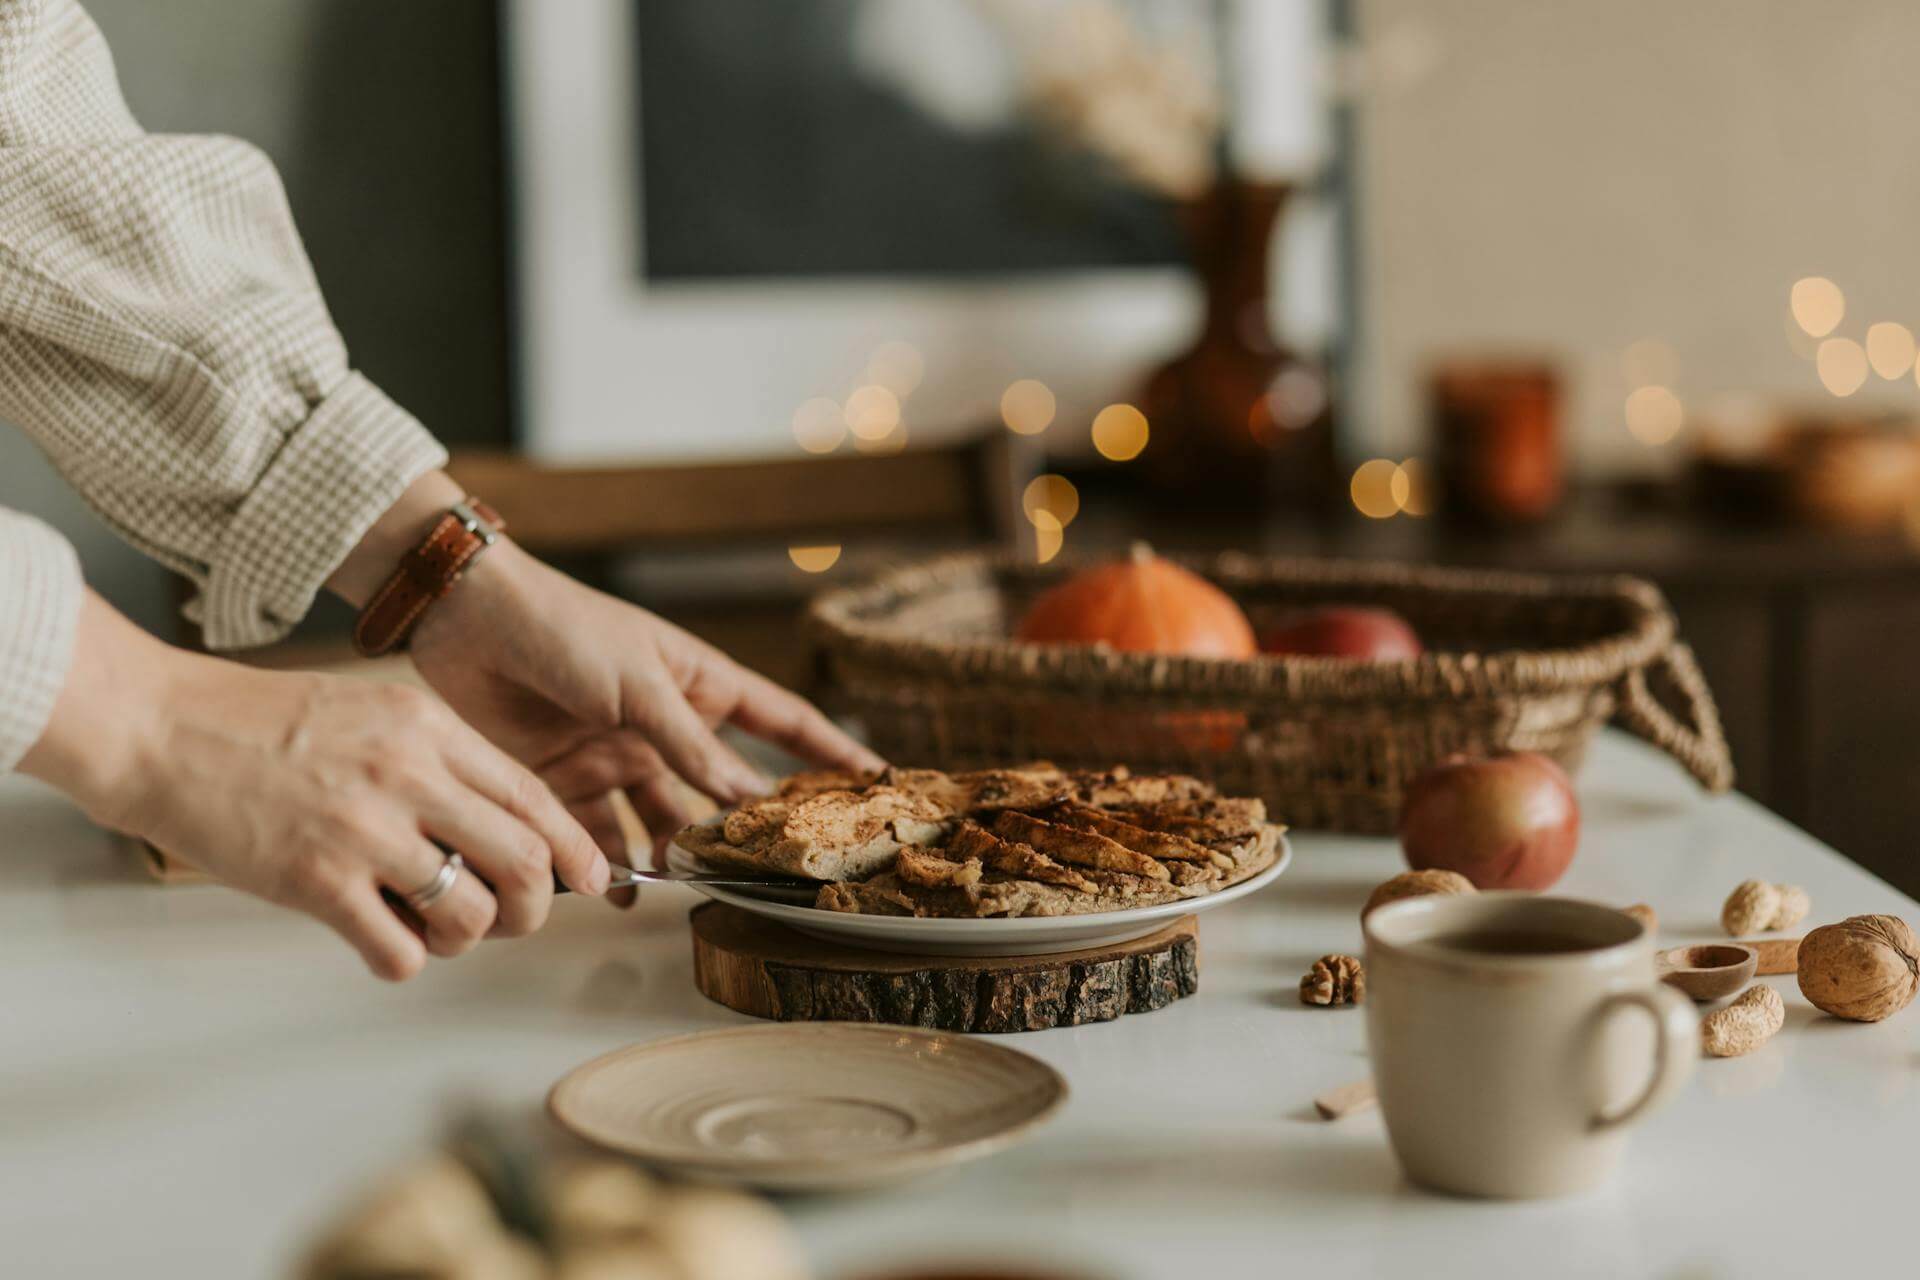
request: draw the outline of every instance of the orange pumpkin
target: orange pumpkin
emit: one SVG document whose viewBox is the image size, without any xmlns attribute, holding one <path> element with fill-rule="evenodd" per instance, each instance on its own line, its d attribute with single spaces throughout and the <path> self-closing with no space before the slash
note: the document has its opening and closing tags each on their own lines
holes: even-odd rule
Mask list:
<svg viewBox="0 0 1920 1280">
<path fill-rule="evenodd" d="M 1040 595 L 1019 625 L 1015 638 L 1036 643 L 1105 644 L 1117 650 L 1225 658 L 1249 658 L 1258 652 L 1254 632 L 1245 614 L 1228 595 L 1199 575 L 1155 555 L 1145 544 L 1135 544 L 1130 557 L 1080 572 Z"/>
<path fill-rule="evenodd" d="M 1144 543 L 1136 544 L 1128 558 L 1085 570 L 1040 595 L 1018 626 L 1015 638 L 1026 642 L 1064 644 L 1104 644 L 1116 650 L 1224 658 L 1248 658 L 1258 653 L 1251 622 L 1232 599 L 1206 579 L 1157 556 Z M 1132 755 L 1144 744 L 1153 747 L 1141 757 L 1167 763 L 1164 747 L 1190 755 L 1216 755 L 1234 750 L 1246 728 L 1246 716 L 1232 711 L 1165 712 L 1138 714 L 1099 708 L 1082 708 L 1070 715 L 1055 711 L 1028 726 L 1032 748 L 1040 754 L 1061 757 Z"/>
</svg>

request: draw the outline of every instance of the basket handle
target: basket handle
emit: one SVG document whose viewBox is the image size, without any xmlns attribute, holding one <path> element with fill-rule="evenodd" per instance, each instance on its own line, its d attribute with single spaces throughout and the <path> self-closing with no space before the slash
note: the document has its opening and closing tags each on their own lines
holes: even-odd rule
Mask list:
<svg viewBox="0 0 1920 1280">
<path fill-rule="evenodd" d="M 1714 699 L 1690 647 L 1676 640 L 1645 666 L 1632 669 L 1620 680 L 1617 719 L 1632 732 L 1672 755 L 1711 793 L 1729 790 L 1734 780 L 1734 767 Z M 1678 711 L 1670 710 L 1668 698 L 1677 698 L 1682 705 Z M 1649 682 L 1650 671 L 1659 679 Z"/>
</svg>

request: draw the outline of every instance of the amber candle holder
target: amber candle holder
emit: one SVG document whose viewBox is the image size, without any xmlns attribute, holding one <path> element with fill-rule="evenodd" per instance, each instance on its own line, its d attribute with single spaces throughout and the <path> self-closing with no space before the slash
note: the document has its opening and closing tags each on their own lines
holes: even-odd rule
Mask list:
<svg viewBox="0 0 1920 1280">
<path fill-rule="evenodd" d="M 1542 522 L 1558 506 L 1566 487 L 1560 424 L 1560 378 L 1553 366 L 1538 362 L 1502 361 L 1460 361 L 1440 365 L 1431 374 L 1429 390 L 1430 423 L 1444 513 L 1466 523 L 1509 527 Z"/>
</svg>

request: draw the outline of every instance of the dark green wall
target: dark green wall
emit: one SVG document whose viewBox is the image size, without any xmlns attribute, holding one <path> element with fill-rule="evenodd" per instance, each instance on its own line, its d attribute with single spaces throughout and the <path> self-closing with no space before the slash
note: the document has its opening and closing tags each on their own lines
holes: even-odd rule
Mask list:
<svg viewBox="0 0 1920 1280">
<path fill-rule="evenodd" d="M 496 7 L 482 0 L 84 0 L 114 49 L 128 103 L 149 130 L 234 133 L 264 146 L 279 167 L 320 279 L 356 364 L 450 443 L 503 443 L 508 435 L 507 346 Z"/>
</svg>

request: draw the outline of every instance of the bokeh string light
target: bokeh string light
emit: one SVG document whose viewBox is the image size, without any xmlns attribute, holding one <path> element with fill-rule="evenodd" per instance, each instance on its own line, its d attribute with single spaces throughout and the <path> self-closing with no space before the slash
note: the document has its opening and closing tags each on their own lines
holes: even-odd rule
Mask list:
<svg viewBox="0 0 1920 1280">
<path fill-rule="evenodd" d="M 1072 523 L 1080 510 L 1080 499 L 1076 487 L 1065 477 L 1054 474 L 1043 474 L 1030 481 L 1023 492 L 1021 502 L 1023 512 L 1032 521 L 1037 513 L 1044 512 L 1064 528 Z"/>
<path fill-rule="evenodd" d="M 1396 513 L 1404 512 L 1411 495 L 1411 479 L 1403 465 L 1395 465 L 1389 483 L 1389 491 Z"/>
<path fill-rule="evenodd" d="M 1796 281 L 1790 290 L 1790 307 L 1794 320 L 1805 333 L 1816 338 L 1826 337 L 1836 329 L 1846 314 L 1844 294 L 1832 280 L 1814 275 Z"/>
<path fill-rule="evenodd" d="M 1419 458 L 1408 458 L 1399 465 L 1399 479 L 1405 483 L 1396 484 L 1394 491 L 1404 514 L 1417 518 L 1431 515 L 1435 507 L 1434 481 L 1428 467 Z"/>
<path fill-rule="evenodd" d="M 1623 403 L 1623 417 L 1629 433 L 1642 443 L 1651 447 L 1665 445 L 1675 438 L 1684 423 L 1684 408 L 1679 397 L 1671 388 L 1679 373 L 1678 354 L 1671 345 L 1657 338 L 1647 337 L 1629 344 L 1622 353 L 1621 370 L 1630 389 Z"/>
<path fill-rule="evenodd" d="M 843 548 L 838 544 L 821 544 L 817 545 L 795 545 L 789 547 L 789 557 L 795 567 L 807 573 L 823 573 L 837 563 Z"/>
<path fill-rule="evenodd" d="M 1423 518 L 1433 513 L 1436 505 L 1434 481 L 1427 465 L 1419 458 L 1409 458 L 1396 464 L 1392 459 L 1379 458 L 1365 461 L 1354 471 L 1349 488 L 1350 497 L 1356 510 L 1371 519 L 1388 519 L 1401 514 Z"/>
<path fill-rule="evenodd" d="M 1402 501 L 1394 495 L 1396 483 L 1407 486 L 1400 467 L 1390 459 L 1376 458 L 1364 462 L 1354 471 L 1350 484 L 1350 498 L 1357 511 L 1371 519 L 1388 519 L 1399 513 Z"/>
<path fill-rule="evenodd" d="M 1030 513 L 1035 535 L 1036 563 L 1045 564 L 1057 556 L 1064 545 L 1064 525 L 1048 510 L 1038 509 Z"/>
<path fill-rule="evenodd" d="M 1863 386 L 1869 375 L 1869 364 L 1867 354 L 1860 344 L 1850 339 L 1834 337 L 1821 342 L 1816 354 L 1816 370 L 1823 385 L 1830 393 L 1838 397 L 1851 396 Z"/>
<path fill-rule="evenodd" d="M 1091 428 L 1092 441 L 1096 450 L 1106 459 L 1117 462 L 1129 461 L 1138 456 L 1146 447 L 1149 437 L 1149 424 L 1144 414 L 1132 405 L 1121 403 L 1107 406 L 1096 415 Z"/>
<path fill-rule="evenodd" d="M 1684 407 L 1678 396 L 1667 386 L 1650 385 L 1638 388 L 1627 396 L 1624 408 L 1625 423 L 1630 433 L 1644 444 L 1656 446 L 1668 443 L 1678 434 L 1684 422 Z"/>
<path fill-rule="evenodd" d="M 839 404 L 827 398 L 814 398 L 803 402 L 795 411 L 792 420 L 792 430 L 796 441 L 802 449 L 810 453 L 821 454 L 831 453 L 843 442 L 847 434 L 846 419 Z"/>
<path fill-rule="evenodd" d="M 1000 408 L 1003 422 L 1013 432 L 1024 435 L 1035 435 L 1044 431 L 1054 419 L 1057 408 L 1055 394 L 1042 382 L 1031 378 L 1017 380 L 1008 386 L 1001 397 Z"/>
<path fill-rule="evenodd" d="M 1903 378 L 1915 367 L 1917 350 L 1914 334 L 1904 325 L 1897 322 L 1883 321 L 1871 325 L 1866 332 L 1865 349 L 1868 361 L 1874 372 L 1884 379 L 1893 380 Z"/>
<path fill-rule="evenodd" d="M 876 383 L 857 387 L 848 397 L 845 408 L 845 423 L 857 440 L 872 441 L 882 440 L 895 430 L 900 422 L 900 401 L 893 391 Z"/>
</svg>

